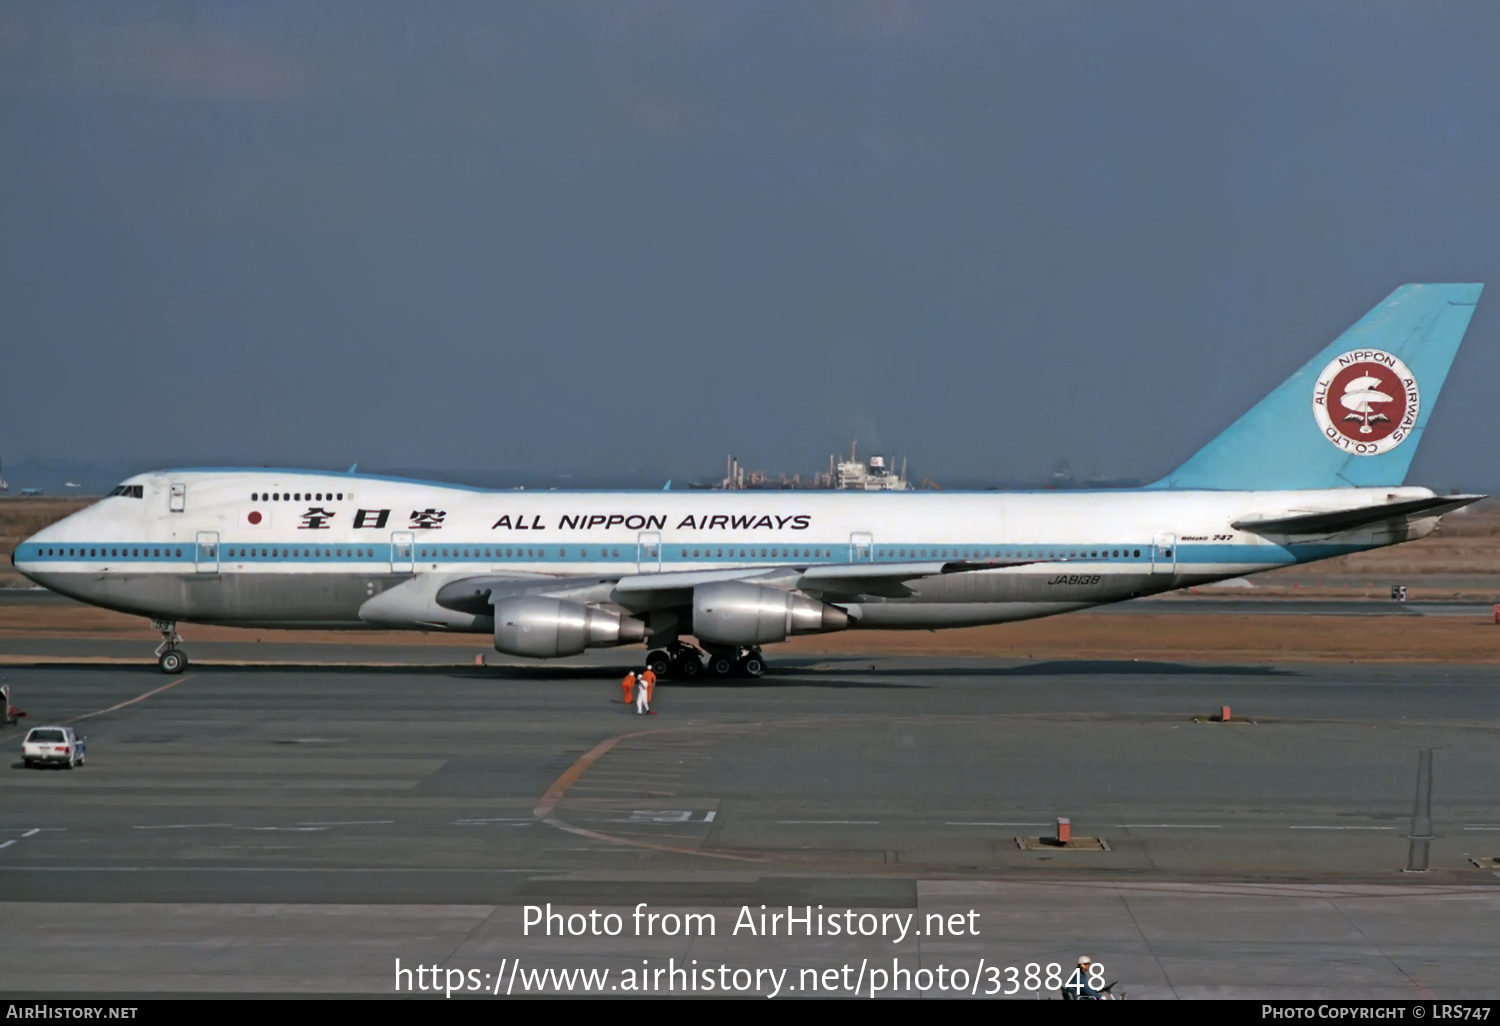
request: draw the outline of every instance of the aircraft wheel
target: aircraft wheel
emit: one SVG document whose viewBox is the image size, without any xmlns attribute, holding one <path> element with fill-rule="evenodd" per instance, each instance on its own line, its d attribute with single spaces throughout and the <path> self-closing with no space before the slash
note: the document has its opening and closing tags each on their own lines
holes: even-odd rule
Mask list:
<svg viewBox="0 0 1500 1026">
<path fill-rule="evenodd" d="M 161 654 L 159 658 L 159 666 L 162 672 L 168 674 L 177 674 L 183 672 L 189 663 L 185 654 L 180 649 L 169 649 Z"/>
<path fill-rule="evenodd" d="M 671 658 L 665 651 L 657 650 L 648 654 L 645 661 L 646 667 L 652 671 L 658 679 L 664 679 L 672 675 L 673 663 Z"/>
<path fill-rule="evenodd" d="M 695 653 L 687 653 L 673 664 L 673 676 L 686 681 L 693 681 L 701 676 L 703 669 L 702 663 Z"/>
<path fill-rule="evenodd" d="M 726 678 L 732 675 L 735 669 L 735 660 L 726 655 L 716 655 L 710 657 L 710 671 L 713 676 L 719 678 Z"/>
<path fill-rule="evenodd" d="M 744 658 L 739 665 L 741 672 L 747 677 L 753 679 L 760 678 L 765 672 L 766 666 L 762 657 L 758 654 L 752 653 Z"/>
</svg>

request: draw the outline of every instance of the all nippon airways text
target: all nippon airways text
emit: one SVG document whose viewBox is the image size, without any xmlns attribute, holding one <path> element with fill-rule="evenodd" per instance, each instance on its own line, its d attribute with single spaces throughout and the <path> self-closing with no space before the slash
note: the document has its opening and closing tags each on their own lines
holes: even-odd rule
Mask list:
<svg viewBox="0 0 1500 1026">
<path fill-rule="evenodd" d="M 714 936 L 753 937 L 881 937 L 900 944 L 909 936 L 948 937 L 980 937 L 979 912 L 929 913 L 918 923 L 916 913 L 862 912 L 853 909 L 827 910 L 822 906 L 753 907 L 745 904 L 721 934 L 718 914 L 710 912 L 681 913 L 652 911 L 644 901 L 628 914 L 598 911 L 564 913 L 553 910 L 551 904 L 523 906 L 523 935 L 554 937 L 614 937 L 624 934 L 639 937 Z"/>
</svg>

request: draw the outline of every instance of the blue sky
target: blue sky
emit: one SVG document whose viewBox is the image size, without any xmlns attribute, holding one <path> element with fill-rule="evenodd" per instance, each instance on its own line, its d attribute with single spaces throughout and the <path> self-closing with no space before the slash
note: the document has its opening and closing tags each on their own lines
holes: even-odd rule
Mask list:
<svg viewBox="0 0 1500 1026">
<path fill-rule="evenodd" d="M 612 465 L 711 473 L 729 452 L 771 471 L 814 471 L 850 439 L 907 458 L 920 476 L 1039 478 L 1061 457 L 1083 474 L 1152 478 L 1170 470 L 1396 286 L 1409 280 L 1497 281 L 1500 6 L 1474 3 L 693 3 L 14 3 L 0 14 L 0 308 L 4 313 L 0 455 L 136 464 L 219 462 L 537 470 Z M 1488 440 L 1498 436 L 1495 289 L 1480 306 L 1411 474 L 1413 482 L 1476 487 L 1500 482 Z"/>
</svg>

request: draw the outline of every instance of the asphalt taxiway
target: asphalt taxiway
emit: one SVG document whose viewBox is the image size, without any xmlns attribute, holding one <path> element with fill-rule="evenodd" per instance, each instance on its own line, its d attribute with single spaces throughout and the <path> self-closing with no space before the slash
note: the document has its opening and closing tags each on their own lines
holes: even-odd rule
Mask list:
<svg viewBox="0 0 1500 1026">
<path fill-rule="evenodd" d="M 1500 796 L 1491 780 L 1500 709 L 1493 669 L 1466 666 L 1242 665 L 919 658 L 786 658 L 762 681 L 660 687 L 655 717 L 637 717 L 620 702 L 618 653 L 557 665 L 332 667 L 314 662 L 299 647 L 259 646 L 285 666 L 196 667 L 173 679 L 148 666 L 5 666 L 2 671 L 32 723 L 71 722 L 88 740 L 89 764 L 73 771 L 8 769 L 0 835 L 0 913 L 11 926 L 0 942 L 0 990 L 19 992 L 389 992 L 391 959 L 440 958 L 455 965 L 523 954 L 558 962 L 709 955 L 768 965 L 892 954 L 890 943 L 771 939 L 521 939 L 524 906 L 736 909 L 741 905 L 980 910 L 987 933 L 961 939 L 907 938 L 910 958 L 1070 959 L 1083 950 L 1114 961 L 1139 994 L 1415 996 L 1491 993 L 1481 968 L 1500 939 Z M 1077 836 L 1102 839 L 1091 851 L 1036 846 L 1064 815 Z M 1422 750 L 1432 752 L 1431 830 L 1415 818 Z M 1409 873 L 1420 848 L 1428 871 Z M 1206 719 L 1228 704 L 1230 723 Z"/>
</svg>

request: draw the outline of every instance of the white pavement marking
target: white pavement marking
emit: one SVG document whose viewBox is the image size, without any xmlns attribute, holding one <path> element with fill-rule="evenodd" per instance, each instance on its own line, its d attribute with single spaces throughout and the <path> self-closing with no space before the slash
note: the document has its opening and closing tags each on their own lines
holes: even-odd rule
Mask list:
<svg viewBox="0 0 1500 1026">
<path fill-rule="evenodd" d="M 1188 824 L 1121 824 L 1121 828 L 1134 829 L 1222 829 L 1222 825 Z"/>
<path fill-rule="evenodd" d="M 709 822 L 713 822 L 716 816 L 716 812 L 711 810 L 711 811 L 706 812 L 703 822 L 707 823 Z"/>
<path fill-rule="evenodd" d="M 22 834 L 22 838 L 28 838 L 40 833 L 40 828 L 33 828 Z"/>
<path fill-rule="evenodd" d="M 1287 828 L 1293 830 L 1326 830 L 1349 831 L 1393 831 L 1398 828 L 1391 826 L 1357 826 L 1335 825 L 1294 825 Z"/>
<path fill-rule="evenodd" d="M 1048 823 L 993 821 L 951 821 L 944 824 L 951 826 L 1016 827 L 1045 827 L 1053 824 Z"/>
<path fill-rule="evenodd" d="M 848 820 L 777 820 L 777 824 L 835 825 L 879 825 L 880 821 Z"/>
<path fill-rule="evenodd" d="M 256 826 L 252 827 L 239 827 L 236 829 L 255 831 L 278 831 L 301 832 L 319 832 L 329 829 L 328 827 L 318 826 Z"/>
<path fill-rule="evenodd" d="M 253 866 L 236 867 L 214 866 L 70 866 L 10 865 L 0 867 L 0 872 L 171 872 L 176 873 L 225 872 L 298 873 L 432 873 L 448 875 L 463 873 L 555 873 L 558 867 L 502 868 L 460 868 L 439 870 L 409 867 L 279 867 Z M 1 849 L 15 841 L 0 843 Z"/>
<path fill-rule="evenodd" d="M 611 820 L 615 822 L 660 823 L 685 823 L 691 820 L 692 810 L 634 810 L 627 820 Z"/>
<path fill-rule="evenodd" d="M 210 824 L 181 824 L 159 825 L 135 825 L 132 829 L 143 830 L 199 829 L 216 828 L 232 828 L 234 824 L 220 823 Z"/>
<path fill-rule="evenodd" d="M 298 826 L 311 827 L 325 827 L 355 825 L 389 825 L 394 824 L 395 820 L 377 820 L 373 821 L 332 821 L 324 822 L 312 821 L 299 823 Z"/>
<path fill-rule="evenodd" d="M 523 818 L 511 817 L 497 817 L 495 818 L 472 818 L 453 821 L 452 825 L 478 825 L 495 824 L 513 826 L 529 826 L 536 822 L 534 818 L 527 817 Z"/>
<path fill-rule="evenodd" d="M 13 839 L 0 843 L 0 849 L 6 848 L 16 843 L 16 839 Z"/>
</svg>

